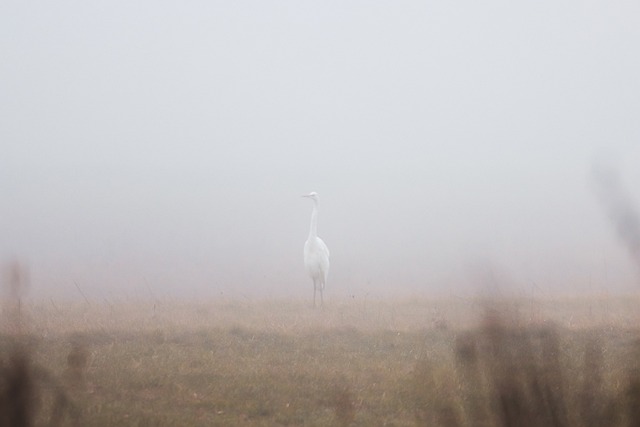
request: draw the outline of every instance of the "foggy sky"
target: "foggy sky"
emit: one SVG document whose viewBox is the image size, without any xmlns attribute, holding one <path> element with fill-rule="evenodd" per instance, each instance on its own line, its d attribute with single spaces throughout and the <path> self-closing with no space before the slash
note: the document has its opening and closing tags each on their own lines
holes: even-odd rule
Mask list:
<svg viewBox="0 0 640 427">
<path fill-rule="evenodd" d="M 303 268 L 302 249 L 308 232 L 311 203 L 299 196 L 314 190 L 320 194 L 319 233 L 332 251 L 327 296 L 389 295 L 397 292 L 452 293 L 474 290 L 485 271 L 494 271 L 522 292 L 626 291 L 640 289 L 634 265 L 594 194 L 588 178 L 591 164 L 602 156 L 613 160 L 632 200 L 640 205 L 640 28 L 637 24 L 640 6 L 630 1 L 456 2 L 264 2 L 71 2 L 37 3 L 9 1 L 0 7 L 0 256 L 23 258 L 31 268 L 32 295 L 77 294 L 74 282 L 93 295 L 311 296 L 312 286 Z"/>
</svg>

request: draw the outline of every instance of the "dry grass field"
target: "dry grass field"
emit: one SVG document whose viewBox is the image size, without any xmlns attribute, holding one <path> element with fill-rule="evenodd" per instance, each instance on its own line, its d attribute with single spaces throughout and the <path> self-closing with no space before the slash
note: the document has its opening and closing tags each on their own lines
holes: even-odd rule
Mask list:
<svg viewBox="0 0 640 427">
<path fill-rule="evenodd" d="M 621 297 L 560 298 L 552 300 L 411 299 L 388 301 L 331 301 L 322 309 L 311 309 L 307 301 L 222 301 L 200 302 L 162 301 L 114 301 L 67 303 L 52 301 L 27 301 L 20 306 L 20 314 L 5 307 L 1 341 L 0 425 L 155 426 L 416 426 L 596 426 L 639 425 L 640 397 L 639 296 Z"/>
</svg>

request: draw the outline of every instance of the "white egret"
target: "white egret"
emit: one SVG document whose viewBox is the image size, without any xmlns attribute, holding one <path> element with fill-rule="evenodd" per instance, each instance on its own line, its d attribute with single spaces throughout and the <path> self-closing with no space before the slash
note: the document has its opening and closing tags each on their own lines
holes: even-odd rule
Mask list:
<svg viewBox="0 0 640 427">
<path fill-rule="evenodd" d="M 311 222 L 309 234 L 304 246 L 304 260 L 306 269 L 314 284 L 314 308 L 316 305 L 316 291 L 320 291 L 321 305 L 323 305 L 323 292 L 327 279 L 329 268 L 329 251 L 326 245 L 322 239 L 317 236 L 317 226 L 318 206 L 319 198 L 317 192 L 312 192 L 301 197 L 307 197 L 313 200 L 314 204 L 311 218 Z"/>
</svg>

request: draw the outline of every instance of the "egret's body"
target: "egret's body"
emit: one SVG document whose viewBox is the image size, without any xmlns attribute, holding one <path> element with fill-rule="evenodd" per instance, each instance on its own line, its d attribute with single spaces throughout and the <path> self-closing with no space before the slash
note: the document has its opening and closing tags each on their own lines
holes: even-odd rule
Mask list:
<svg viewBox="0 0 640 427">
<path fill-rule="evenodd" d="M 329 251 L 323 240 L 317 235 L 318 197 L 317 193 L 313 192 L 304 196 L 312 199 L 314 203 L 311 219 L 310 229 L 308 238 L 304 246 L 304 260 L 306 269 L 314 284 L 314 308 L 316 305 L 316 292 L 320 291 L 321 305 L 323 304 L 323 292 L 327 279 L 329 268 Z"/>
</svg>

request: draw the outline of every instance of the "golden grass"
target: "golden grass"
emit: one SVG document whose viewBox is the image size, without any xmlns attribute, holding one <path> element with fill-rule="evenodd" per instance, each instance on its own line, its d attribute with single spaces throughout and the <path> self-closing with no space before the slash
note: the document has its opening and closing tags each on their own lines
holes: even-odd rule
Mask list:
<svg viewBox="0 0 640 427">
<path fill-rule="evenodd" d="M 45 425 L 60 412 L 61 425 L 281 425 L 304 426 L 343 425 L 517 425 L 522 420 L 511 414 L 513 407 L 528 411 L 554 410 L 551 401 L 558 401 L 556 411 L 564 424 L 550 424 L 547 418 L 534 425 L 583 425 L 584 403 L 594 400 L 588 407 L 604 406 L 598 414 L 612 425 L 629 421 L 628 406 L 620 401 L 635 397 L 630 380 L 636 358 L 638 297 L 566 298 L 551 300 L 512 299 L 492 302 L 461 298 L 382 301 L 333 301 L 319 310 L 302 301 L 222 301 L 200 302 L 168 301 L 113 301 L 70 303 L 51 301 L 30 301 L 22 306 L 21 335 L 16 337 L 9 327 L 16 323 L 4 322 L 2 359 L 8 361 L 14 348 L 28 349 L 28 363 L 36 372 L 31 376 L 38 404 L 31 407 L 40 414 L 37 421 Z M 503 398 L 510 393 L 520 397 L 518 402 Z M 56 404 L 63 394 L 70 404 Z M 511 412 L 498 410 L 500 401 Z"/>
</svg>

